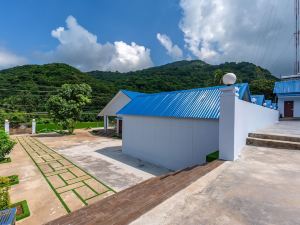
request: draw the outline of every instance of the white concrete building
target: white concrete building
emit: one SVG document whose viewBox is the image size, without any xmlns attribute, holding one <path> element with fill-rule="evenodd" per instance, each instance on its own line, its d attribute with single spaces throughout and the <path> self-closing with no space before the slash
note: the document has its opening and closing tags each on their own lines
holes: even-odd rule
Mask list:
<svg viewBox="0 0 300 225">
<path fill-rule="evenodd" d="M 278 82 L 275 83 L 274 92 L 277 96 L 278 100 L 278 107 L 281 117 L 286 118 L 300 118 L 300 79 L 298 80 L 289 80 Z"/>
<path fill-rule="evenodd" d="M 177 170 L 205 162 L 206 155 L 219 150 L 221 159 L 228 160 L 234 160 L 238 157 L 241 150 L 245 144 L 248 133 L 260 128 L 263 128 L 278 121 L 278 111 L 251 103 L 250 94 L 248 84 L 238 84 L 230 87 L 223 86 L 162 93 L 141 95 L 135 98 L 117 113 L 117 114 L 123 118 L 123 152 L 130 155 L 173 170 Z"/>
</svg>

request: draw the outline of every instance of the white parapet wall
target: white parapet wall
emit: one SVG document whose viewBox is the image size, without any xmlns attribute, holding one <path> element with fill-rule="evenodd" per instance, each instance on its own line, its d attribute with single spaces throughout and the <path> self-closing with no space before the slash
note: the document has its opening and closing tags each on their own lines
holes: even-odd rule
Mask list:
<svg viewBox="0 0 300 225">
<path fill-rule="evenodd" d="M 237 159 L 242 149 L 245 145 L 249 133 L 261 129 L 265 128 L 274 124 L 278 122 L 279 117 L 279 113 L 277 110 L 271 109 L 241 100 L 237 98 L 234 87 L 229 87 L 222 90 L 221 101 L 221 105 L 219 125 L 219 142 L 220 158 L 224 160 L 233 160 Z"/>
</svg>

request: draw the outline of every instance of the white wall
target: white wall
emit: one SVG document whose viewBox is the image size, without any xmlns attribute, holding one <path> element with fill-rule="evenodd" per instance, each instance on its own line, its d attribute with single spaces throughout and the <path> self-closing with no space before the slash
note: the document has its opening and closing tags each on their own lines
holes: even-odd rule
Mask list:
<svg viewBox="0 0 300 225">
<path fill-rule="evenodd" d="M 278 102 L 278 107 L 281 115 L 284 117 L 284 101 L 294 101 L 294 117 L 300 117 L 300 96 L 296 96 L 294 97 L 279 97 Z"/>
<path fill-rule="evenodd" d="M 99 114 L 99 116 L 106 116 L 104 115 L 112 116 L 116 116 L 116 113 L 121 110 L 124 106 L 128 104 L 131 100 L 129 97 L 120 91 L 114 96 L 114 97 L 104 108 Z"/>
<path fill-rule="evenodd" d="M 174 170 L 177 170 L 198 164 L 204 163 L 206 159 L 206 155 L 217 150 L 218 150 L 218 133 L 219 131 L 218 120 L 206 120 L 184 119 L 157 117 L 124 116 L 123 116 L 123 152 L 146 161 Z"/>
<path fill-rule="evenodd" d="M 219 142 L 220 158 L 226 160 L 233 160 L 237 159 L 243 147 L 245 146 L 248 133 L 253 132 L 259 129 L 265 128 L 274 124 L 278 121 L 279 115 L 278 111 L 244 101 L 240 100 L 236 97 L 234 92 L 229 88 L 226 90 L 224 90 L 221 96 L 221 110 L 219 130 Z"/>
</svg>

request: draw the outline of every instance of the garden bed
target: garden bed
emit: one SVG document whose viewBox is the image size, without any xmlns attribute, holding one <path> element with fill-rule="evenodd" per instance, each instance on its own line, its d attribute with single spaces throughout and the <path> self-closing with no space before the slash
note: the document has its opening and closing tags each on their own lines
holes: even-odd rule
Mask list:
<svg viewBox="0 0 300 225">
<path fill-rule="evenodd" d="M 18 221 L 25 218 L 30 216 L 30 211 L 26 200 L 23 200 L 23 201 L 15 203 L 11 205 L 11 208 L 16 208 L 17 210 L 16 216 L 16 220 Z"/>
<path fill-rule="evenodd" d="M 11 175 L 13 176 L 4 177 L 0 177 L 0 187 L 6 187 L 14 185 L 19 183 L 19 180 L 18 175 Z"/>
</svg>

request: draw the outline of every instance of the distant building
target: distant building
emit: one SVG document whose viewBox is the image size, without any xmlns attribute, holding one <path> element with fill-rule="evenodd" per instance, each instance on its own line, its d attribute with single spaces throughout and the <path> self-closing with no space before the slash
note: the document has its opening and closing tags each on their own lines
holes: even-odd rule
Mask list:
<svg viewBox="0 0 300 225">
<path fill-rule="evenodd" d="M 281 117 L 288 118 L 300 118 L 300 80 L 287 80 L 285 81 L 277 82 L 275 83 L 274 92 L 276 95 L 278 99 L 278 107 Z"/>
<path fill-rule="evenodd" d="M 263 95 L 251 95 L 251 99 L 252 103 L 254 103 L 258 105 L 263 106 L 263 105 L 265 102 L 265 96 Z"/>
</svg>

